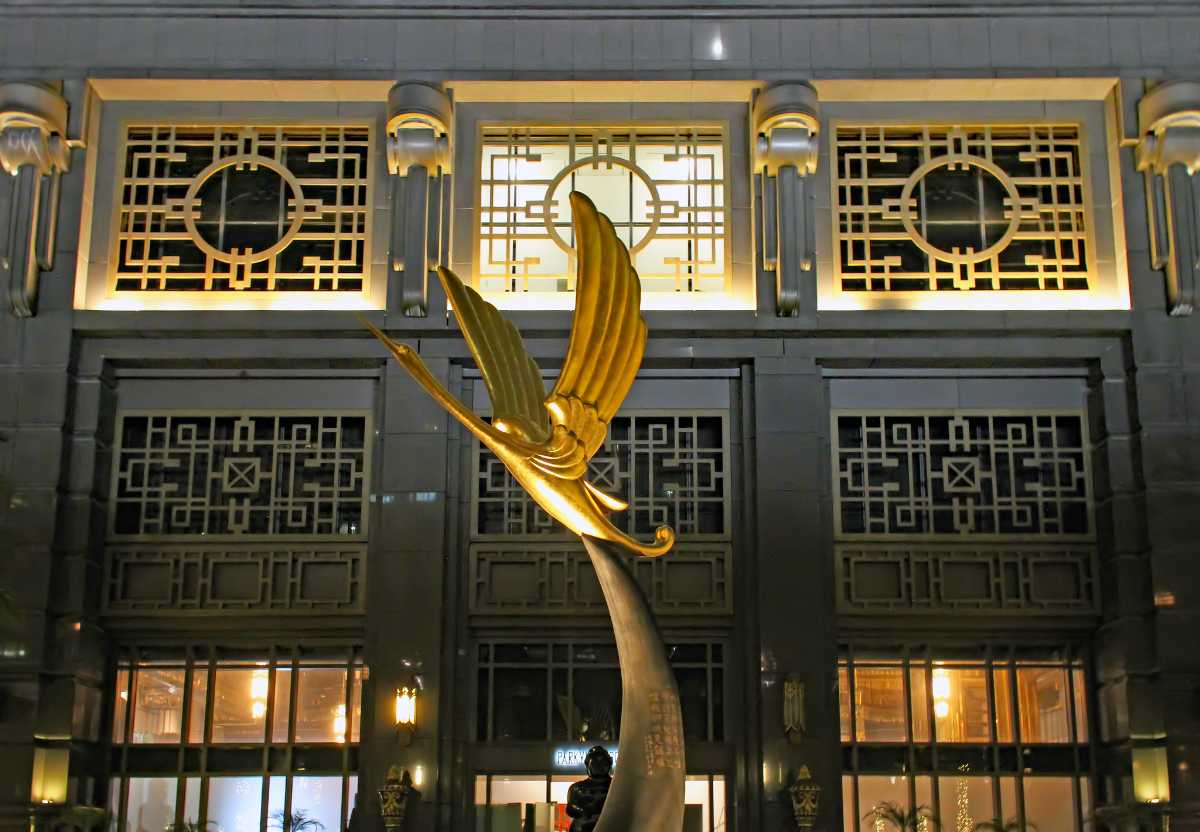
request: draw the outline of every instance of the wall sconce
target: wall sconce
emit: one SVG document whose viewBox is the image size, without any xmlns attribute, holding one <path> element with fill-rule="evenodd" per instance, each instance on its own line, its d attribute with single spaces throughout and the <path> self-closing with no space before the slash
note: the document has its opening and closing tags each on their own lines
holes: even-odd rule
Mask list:
<svg viewBox="0 0 1200 832">
<path fill-rule="evenodd" d="M 760 267 L 776 276 L 777 314 L 785 317 L 799 315 L 802 277 L 815 275 L 813 213 L 809 208 L 807 177 L 816 171 L 819 154 L 818 140 L 820 129 L 817 93 L 810 85 L 799 83 L 787 83 L 770 87 L 757 95 L 753 107 L 755 134 L 753 179 L 757 192 L 757 216 L 759 231 L 756 242 Z"/>
<path fill-rule="evenodd" d="M 427 84 L 402 82 L 395 85 L 389 93 L 388 152 L 389 173 L 393 176 L 392 189 L 389 273 L 403 273 L 399 303 L 406 317 L 424 317 L 428 310 L 428 280 L 430 271 L 440 265 L 448 265 L 449 232 L 451 216 L 451 143 L 453 110 L 450 98 L 442 89 Z"/>
<path fill-rule="evenodd" d="M 1192 315 L 1200 282 L 1200 175 L 1200 114 L 1200 82 L 1185 81 L 1161 84 L 1143 96 L 1138 105 L 1140 137 L 1136 149 L 1137 168 L 1144 173 L 1152 266 L 1165 272 L 1170 316 Z"/>
<path fill-rule="evenodd" d="M 398 740 L 402 746 L 406 747 L 411 743 L 416 726 L 416 718 L 418 694 L 418 687 L 414 684 L 398 687 L 394 693 L 394 717 Z"/>
<path fill-rule="evenodd" d="M 0 265 L 0 271 L 8 271 L 10 309 L 17 317 L 32 317 L 36 311 L 41 271 L 52 269 L 56 235 L 61 176 L 69 169 L 70 152 L 67 137 L 67 103 L 57 92 L 40 84 L 21 82 L 0 83 L 0 167 L 14 178 L 9 231 Z"/>
</svg>

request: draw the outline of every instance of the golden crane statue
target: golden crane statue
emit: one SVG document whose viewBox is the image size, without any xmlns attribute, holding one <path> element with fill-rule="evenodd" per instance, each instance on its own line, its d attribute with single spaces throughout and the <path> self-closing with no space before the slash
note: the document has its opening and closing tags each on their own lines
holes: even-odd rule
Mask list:
<svg viewBox="0 0 1200 832">
<path fill-rule="evenodd" d="M 670 551 L 675 539 L 671 527 L 659 526 L 653 543 L 641 543 L 614 526 L 607 514 L 627 509 L 626 503 L 585 480 L 588 460 L 602 447 L 610 422 L 631 388 L 645 351 L 646 325 L 640 310 L 641 285 L 625 245 L 620 241 L 610 220 L 581 192 L 570 193 L 577 248 L 577 292 L 572 331 L 562 371 L 551 393 L 547 397 L 538 366 L 525 349 L 518 331 L 501 313 L 447 268 L 438 268 L 439 276 L 488 389 L 493 406 L 491 423 L 479 417 L 435 379 L 416 352 L 366 323 L 419 384 L 499 458 L 532 498 L 557 521 L 576 534 L 619 544 L 646 557 L 659 557 Z"/>
</svg>

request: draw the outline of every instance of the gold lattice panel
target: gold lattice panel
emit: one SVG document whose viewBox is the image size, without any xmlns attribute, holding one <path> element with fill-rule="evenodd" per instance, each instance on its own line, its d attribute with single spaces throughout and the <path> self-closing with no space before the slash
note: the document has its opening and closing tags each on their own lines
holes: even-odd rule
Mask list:
<svg viewBox="0 0 1200 832">
<path fill-rule="evenodd" d="M 899 126 L 839 124 L 832 135 L 836 283 L 839 291 L 893 296 L 967 291 L 1080 292 L 1095 287 L 1095 256 L 1088 199 L 1085 146 L 1078 124 Z"/>
<path fill-rule="evenodd" d="M 725 134 L 720 127 L 554 128 L 502 128 L 484 128 L 481 145 L 477 280 L 484 292 L 573 292 L 575 265 L 568 193 L 573 190 L 584 191 L 613 222 L 619 236 L 629 248 L 645 292 L 719 292 L 727 290 L 729 263 Z"/>
<path fill-rule="evenodd" d="M 250 126 L 172 125 L 128 125 L 117 190 L 117 220 L 110 263 L 110 285 L 113 292 L 364 292 L 370 260 L 371 136 L 367 126 Z"/>
</svg>

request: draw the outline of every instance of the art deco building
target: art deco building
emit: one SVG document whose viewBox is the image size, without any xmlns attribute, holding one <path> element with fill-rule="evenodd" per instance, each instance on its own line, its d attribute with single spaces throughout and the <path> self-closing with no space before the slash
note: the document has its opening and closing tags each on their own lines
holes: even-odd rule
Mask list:
<svg viewBox="0 0 1200 832">
<path fill-rule="evenodd" d="M 531 504 L 498 463 L 439 409 L 364 329 L 359 314 L 418 351 L 444 385 L 486 414 L 488 394 L 433 270 L 447 265 L 518 324 L 549 382 L 558 373 L 570 328 L 575 264 L 568 192 L 583 190 L 612 218 L 640 273 L 650 338 L 642 372 L 592 466 L 594 481 L 631 502 L 622 528 L 644 537 L 665 522 L 680 536 L 671 556 L 631 564 L 663 627 L 683 700 L 690 831 L 890 830 L 867 815 L 881 803 L 923 807 L 952 832 L 995 817 L 1025 819 L 1043 832 L 1200 828 L 1200 324 L 1193 314 L 1200 262 L 1200 11 L 1193 1 L 928 2 L 479 2 L 41 0 L 0 6 L 0 280 L 8 289 L 0 319 L 0 583 L 11 611 L 0 624 L 0 830 L 57 828 L 70 806 L 102 806 L 96 829 L 160 832 L 174 823 L 221 832 L 382 831 L 378 791 L 393 763 L 414 780 L 407 830 L 566 830 L 560 805 L 590 745 L 616 747 L 622 693 L 609 619 L 582 546 Z"/>
</svg>

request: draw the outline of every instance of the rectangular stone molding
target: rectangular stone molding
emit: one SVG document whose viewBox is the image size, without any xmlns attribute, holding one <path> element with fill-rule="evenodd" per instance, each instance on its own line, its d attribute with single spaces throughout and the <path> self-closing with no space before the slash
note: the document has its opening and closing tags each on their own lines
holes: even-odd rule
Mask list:
<svg viewBox="0 0 1200 832">
<path fill-rule="evenodd" d="M 943 546 L 917 544 L 910 546 L 882 545 L 840 545 L 835 548 L 839 612 L 853 614 L 884 614 L 901 612 L 1026 613 L 1032 612 L 1094 616 L 1099 613 L 1098 575 L 1095 549 L 1089 546 L 1034 547 L 980 544 L 975 546 Z"/>
<path fill-rule="evenodd" d="M 585 550 L 577 544 L 513 543 L 478 543 L 470 546 L 470 610 L 472 614 L 515 613 L 541 614 L 602 612 L 606 609 L 602 592 Z M 727 544 L 680 543 L 667 557 L 651 559 L 630 556 L 627 563 L 658 614 L 732 614 L 732 548 Z"/>
<path fill-rule="evenodd" d="M 249 611 L 347 613 L 361 613 L 364 609 L 364 586 L 367 550 L 365 544 L 303 546 L 283 548 L 251 544 L 211 545 L 178 544 L 166 546 L 140 545 L 110 546 L 107 551 L 103 606 L 107 614 Z"/>
</svg>

